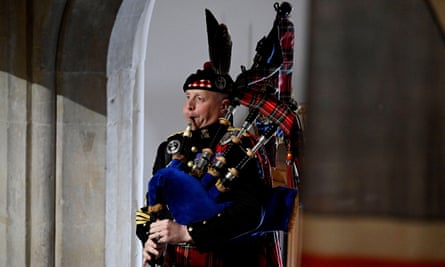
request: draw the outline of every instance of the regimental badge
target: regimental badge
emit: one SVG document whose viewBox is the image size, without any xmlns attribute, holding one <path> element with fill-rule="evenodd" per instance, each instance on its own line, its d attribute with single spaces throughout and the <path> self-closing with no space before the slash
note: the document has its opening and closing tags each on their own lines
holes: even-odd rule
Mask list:
<svg viewBox="0 0 445 267">
<path fill-rule="evenodd" d="M 210 133 L 209 135 L 208 129 L 205 128 L 201 130 L 201 138 L 204 139 L 210 138 Z"/>
<path fill-rule="evenodd" d="M 226 79 L 222 76 L 218 76 L 215 80 L 215 87 L 219 89 L 220 90 L 224 90 L 226 88 L 227 84 L 227 83 Z"/>
<path fill-rule="evenodd" d="M 171 154 L 175 154 L 179 152 L 181 147 L 181 142 L 179 140 L 175 139 L 170 141 L 169 142 L 167 145 L 167 153 L 173 155 Z"/>
</svg>

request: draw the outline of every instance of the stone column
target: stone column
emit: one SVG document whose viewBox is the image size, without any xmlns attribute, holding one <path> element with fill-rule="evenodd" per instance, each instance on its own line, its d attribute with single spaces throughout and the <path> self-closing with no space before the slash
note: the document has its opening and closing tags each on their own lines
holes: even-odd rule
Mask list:
<svg viewBox="0 0 445 267">
<path fill-rule="evenodd" d="M 26 1 L 9 2 L 1 5 L 1 35 L 0 50 L 2 56 L 0 62 L 0 97 L 1 101 L 0 116 L 0 170 L 1 197 L 0 212 L 0 230 L 2 238 L 0 249 L 0 266 L 53 266 L 54 198 L 54 135 L 55 127 L 54 120 L 55 116 L 54 109 L 55 100 L 53 66 L 46 61 L 47 57 L 39 53 L 44 45 L 39 41 L 43 40 L 51 44 L 51 37 L 46 34 L 36 35 L 44 24 L 33 24 L 33 19 L 36 19 L 38 13 L 31 9 Z"/>
</svg>

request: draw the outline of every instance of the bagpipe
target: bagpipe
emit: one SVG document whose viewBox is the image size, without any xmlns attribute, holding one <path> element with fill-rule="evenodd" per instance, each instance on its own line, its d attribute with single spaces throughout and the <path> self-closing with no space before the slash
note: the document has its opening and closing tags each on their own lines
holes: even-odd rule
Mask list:
<svg viewBox="0 0 445 267">
<path fill-rule="evenodd" d="M 219 126 L 208 146 L 200 151 L 191 145 L 191 120 L 181 137 L 179 151 L 173 155 L 170 163 L 164 168 L 157 171 L 149 181 L 146 197 L 146 205 L 136 212 L 136 234 L 143 244 L 148 239 L 150 224 L 158 219 L 167 218 L 174 219 L 178 224 L 186 225 L 213 217 L 232 204 L 223 200 L 222 196 L 229 191 L 232 183 L 236 179 L 241 179 L 240 174 L 251 161 L 261 156 L 261 151 L 280 128 L 289 142 L 289 153 L 300 156 L 302 128 L 296 109 L 296 104 L 291 100 L 283 102 L 278 97 L 275 90 L 277 76 L 283 60 L 278 23 L 274 23 L 271 32 L 257 43 L 256 53 L 252 67 L 248 71 L 244 66 L 234 83 L 234 89 L 231 93 L 231 105 L 225 118 L 219 118 Z M 297 187 L 279 186 L 268 189 L 261 222 L 250 234 L 273 231 L 287 231 L 298 191 Z M 218 23 L 210 11 L 206 9 L 207 29 L 209 41 L 209 52 L 213 66 L 224 66 L 220 72 L 228 72 L 227 59 L 221 61 L 221 51 L 232 47 L 225 41 L 226 47 L 219 47 L 221 42 L 216 40 L 222 36 L 227 39 L 228 34 L 224 30 L 224 25 Z M 260 117 L 268 121 L 268 126 L 255 141 L 254 145 L 246 146 L 242 141 L 245 136 L 249 135 L 249 131 L 257 122 Z M 229 130 L 233 109 L 241 105 L 247 107 L 249 111 L 241 127 L 235 131 Z M 227 133 L 231 135 L 222 155 L 216 157 L 213 148 Z M 280 5 L 274 4 L 277 11 L 277 21 L 282 11 Z M 198 159 L 193 158 L 200 152 Z"/>
</svg>

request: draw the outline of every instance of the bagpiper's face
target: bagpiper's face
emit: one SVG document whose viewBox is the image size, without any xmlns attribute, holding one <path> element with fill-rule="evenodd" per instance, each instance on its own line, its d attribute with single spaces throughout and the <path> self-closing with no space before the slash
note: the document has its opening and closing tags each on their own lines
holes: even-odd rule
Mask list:
<svg viewBox="0 0 445 267">
<path fill-rule="evenodd" d="M 186 100 L 183 109 L 183 114 L 187 122 L 190 122 L 190 119 L 193 118 L 192 126 L 192 130 L 200 129 L 218 121 L 218 118 L 223 117 L 227 111 L 229 100 L 219 93 L 215 92 L 198 89 L 190 89 L 185 92 Z"/>
</svg>

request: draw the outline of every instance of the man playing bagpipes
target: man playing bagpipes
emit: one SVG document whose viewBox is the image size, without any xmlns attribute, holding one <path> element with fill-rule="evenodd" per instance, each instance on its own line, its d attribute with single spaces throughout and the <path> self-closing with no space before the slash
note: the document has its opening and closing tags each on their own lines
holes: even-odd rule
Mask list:
<svg viewBox="0 0 445 267">
<path fill-rule="evenodd" d="M 220 203 L 229 203 L 209 219 L 191 223 L 186 226 L 171 220 L 161 220 L 153 222 L 150 227 L 148 239 L 144 247 L 144 258 L 148 260 L 160 255 L 163 245 L 168 243 L 165 261 L 167 266 L 279 266 L 278 251 L 271 251 L 269 247 L 272 240 L 264 235 L 238 237 L 256 229 L 260 223 L 266 187 L 261 172 L 261 167 L 256 160 L 252 160 L 233 182 L 230 187 L 230 191 L 222 194 Z M 205 69 L 194 76 L 197 83 L 190 88 L 185 85 L 186 102 L 182 111 L 187 121 L 192 121 L 191 128 L 191 136 L 187 146 L 199 152 L 206 148 L 212 148 L 217 156 L 222 154 L 224 149 L 229 144 L 224 144 L 233 133 L 234 129 L 228 129 L 227 133 L 215 144 L 211 145 L 212 140 L 221 126 L 219 118 L 224 117 L 229 105 L 229 101 L 227 92 L 230 88 L 226 87 L 221 90 L 213 86 L 207 87 L 200 83 L 201 79 L 211 81 L 206 75 L 212 69 Z M 167 142 L 160 145 L 154 167 L 154 173 L 161 171 L 169 163 L 172 156 L 178 152 L 175 144 L 183 141 L 183 134 L 179 133 L 170 137 Z M 251 147 L 255 140 L 247 134 L 241 137 L 244 147 Z M 195 195 L 189 195 L 190 201 L 195 201 L 199 204 L 205 205 L 206 199 L 200 199 Z M 228 158 L 228 166 L 245 155 L 239 154 L 238 159 L 234 156 Z M 194 184 L 186 185 L 176 190 L 188 192 Z M 200 214 L 198 210 L 189 210 L 186 215 L 192 212 Z M 188 244 L 169 245 L 173 243 L 186 243 Z M 180 171 L 172 172 L 180 176 Z M 184 172 L 184 176 L 189 175 Z"/>
<path fill-rule="evenodd" d="M 137 214 L 137 234 L 144 245 L 144 263 L 157 264 L 164 266 L 282 266 L 281 255 L 274 230 L 286 230 L 288 217 L 293 204 L 296 190 L 271 190 L 268 159 L 262 148 L 276 128 L 259 138 L 246 131 L 260 113 L 268 115 L 276 126 L 286 129 L 289 135 L 294 122 L 290 113 L 273 98 L 255 89 L 240 94 L 238 87 L 249 87 L 245 83 L 251 73 L 247 73 L 234 83 L 228 73 L 230 65 L 231 42 L 225 25 L 217 23 L 210 11 L 206 10 L 209 51 L 211 62 L 206 63 L 203 69 L 189 76 L 183 87 L 186 98 L 182 112 L 188 124 L 187 130 L 171 136 L 159 146 L 147 195 L 147 206 Z M 231 128 L 231 108 L 241 103 L 251 108 L 246 124 L 242 129 Z"/>
</svg>

